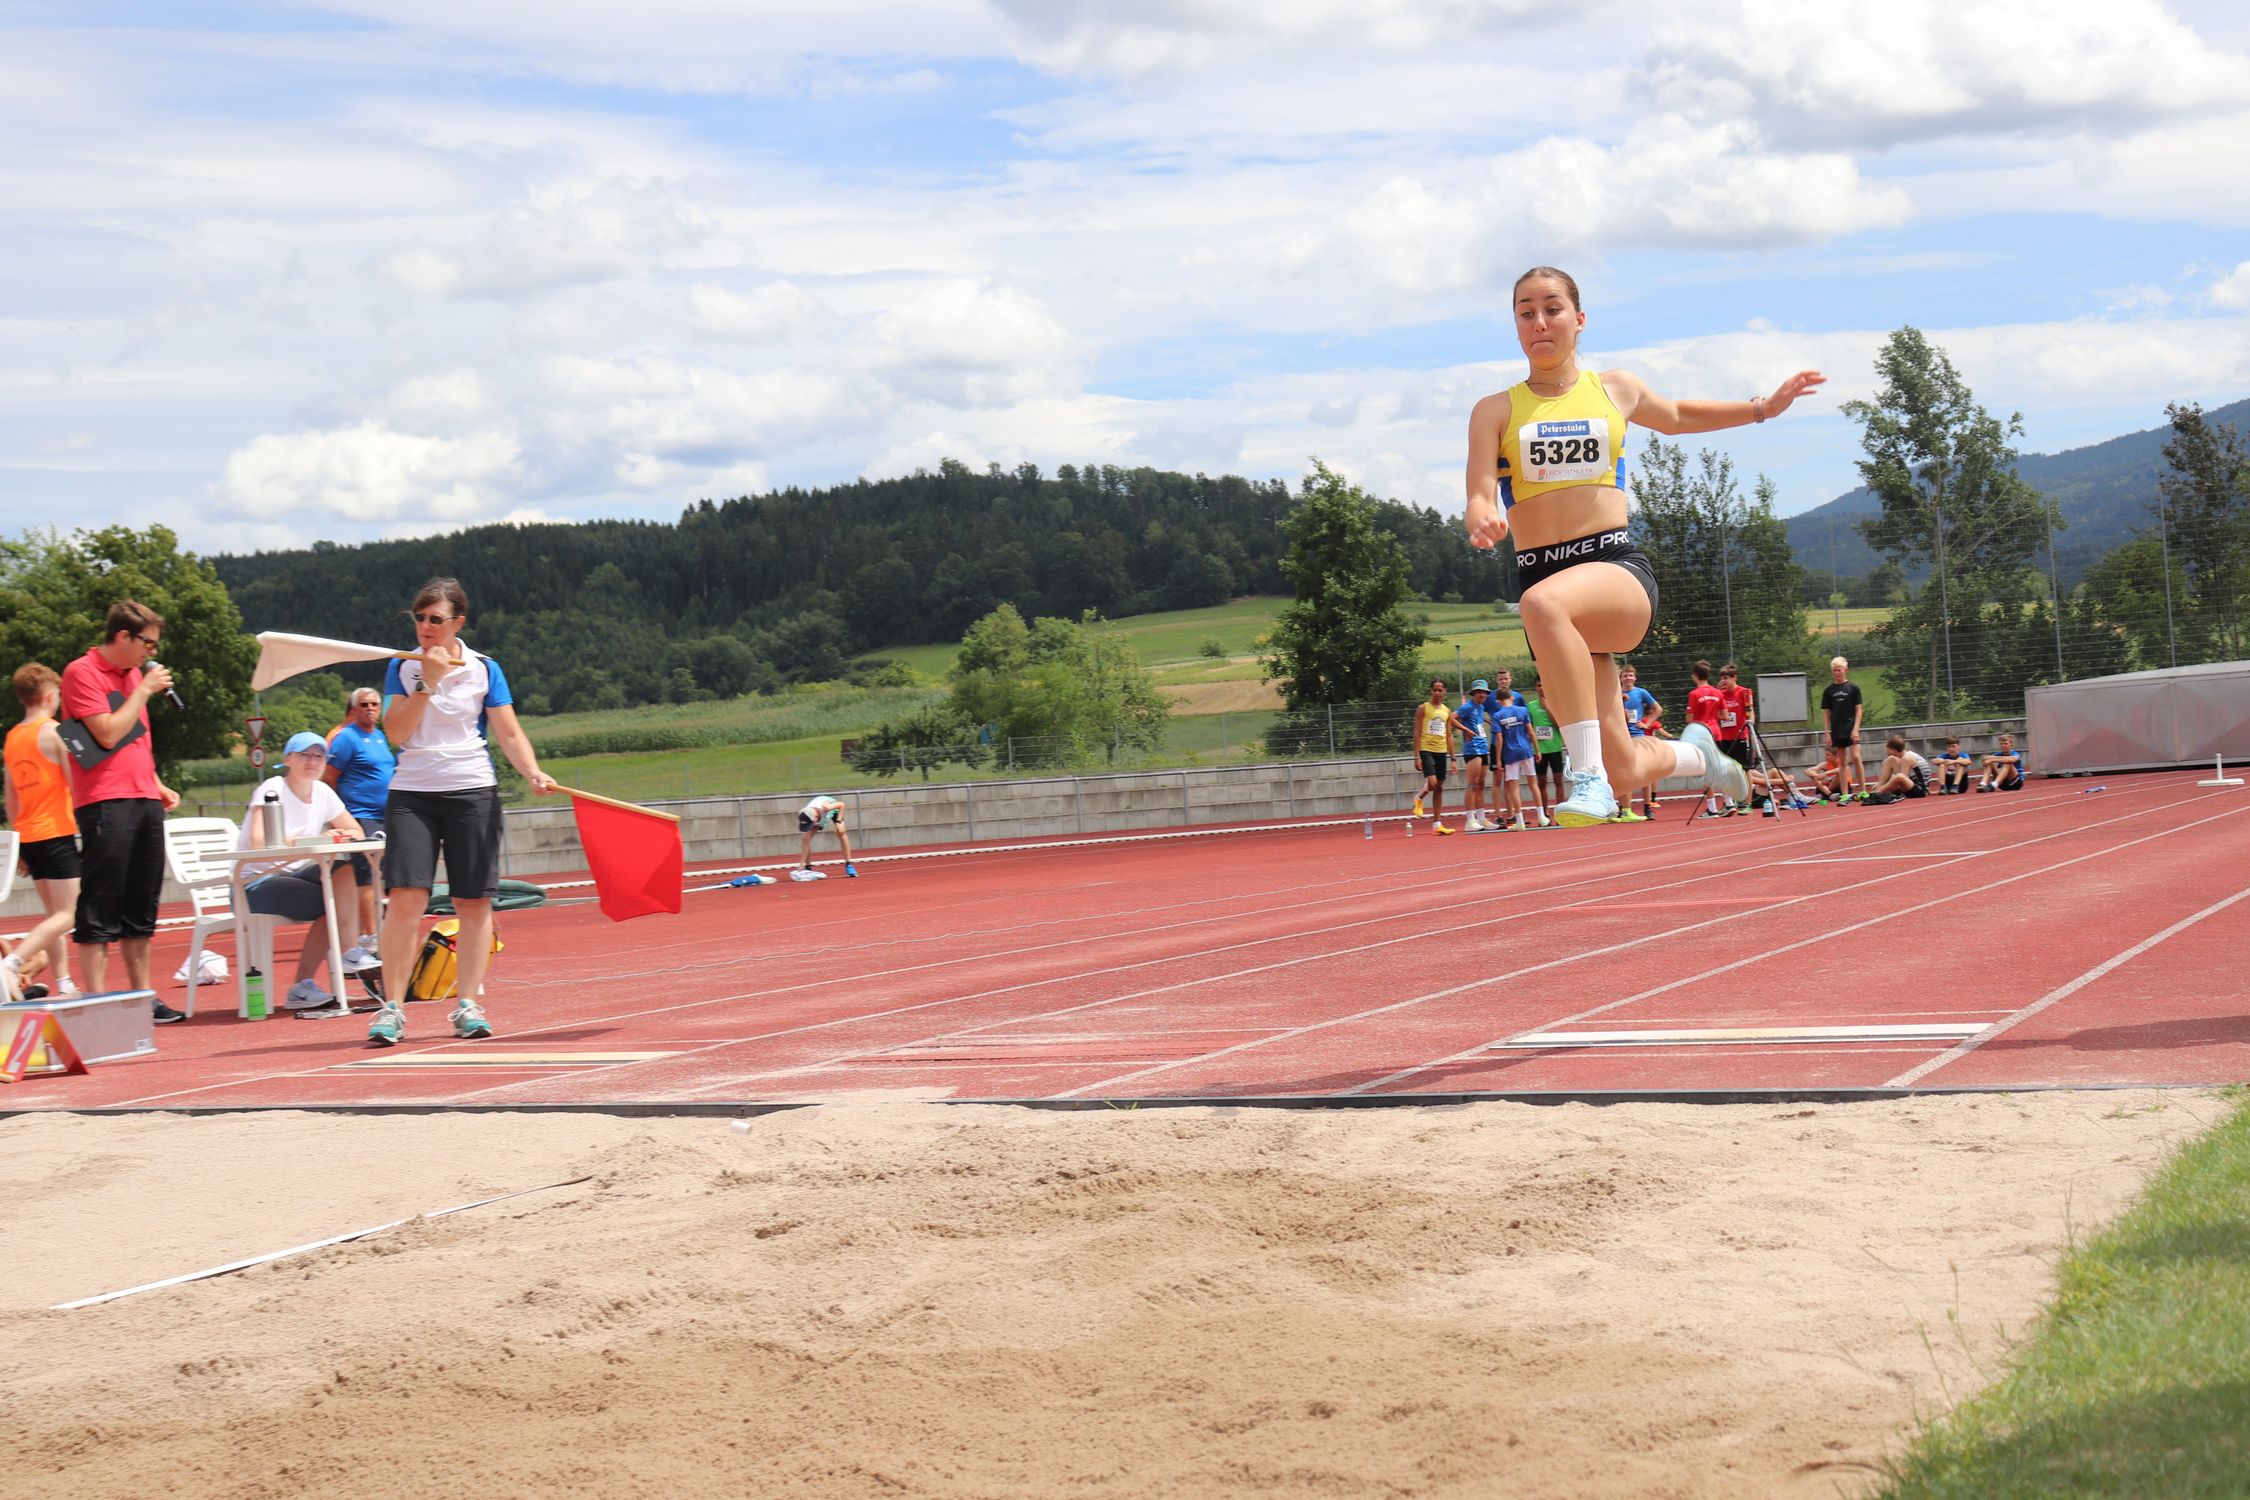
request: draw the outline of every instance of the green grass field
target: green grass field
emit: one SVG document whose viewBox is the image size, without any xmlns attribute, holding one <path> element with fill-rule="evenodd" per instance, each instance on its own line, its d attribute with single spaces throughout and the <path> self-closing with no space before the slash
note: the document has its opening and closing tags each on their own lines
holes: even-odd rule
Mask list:
<svg viewBox="0 0 2250 1500">
<path fill-rule="evenodd" d="M 2063 1260 L 2055 1302 L 1999 1382 L 1926 1430 L 1893 1469 L 1885 1500 L 2050 1500 L 2054 1497 L 2161 1497 L 2171 1500 L 2233 1500 L 2250 1493 L 2250 1093 L 2237 1087 L 2231 1117 L 2180 1153 L 2121 1220 Z"/>
</svg>

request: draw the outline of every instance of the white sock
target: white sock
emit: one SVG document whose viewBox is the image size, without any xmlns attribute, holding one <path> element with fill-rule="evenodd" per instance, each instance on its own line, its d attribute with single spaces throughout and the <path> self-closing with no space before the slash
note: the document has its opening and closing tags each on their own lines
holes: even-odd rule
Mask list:
<svg viewBox="0 0 2250 1500">
<path fill-rule="evenodd" d="M 1561 731 L 1572 772 L 1584 770 L 1601 777 L 1605 774 L 1602 756 L 1599 720 L 1587 720 L 1561 726 Z"/>
<path fill-rule="evenodd" d="M 1668 741 L 1676 760 L 1674 774 L 1682 776 L 1699 776 L 1705 771 L 1705 759 L 1700 749 L 1693 745 L 1679 741 Z"/>
</svg>

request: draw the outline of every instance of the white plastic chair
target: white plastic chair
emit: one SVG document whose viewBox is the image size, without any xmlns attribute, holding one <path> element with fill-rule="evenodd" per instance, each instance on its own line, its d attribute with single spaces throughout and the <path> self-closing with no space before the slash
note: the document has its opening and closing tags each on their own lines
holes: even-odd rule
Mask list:
<svg viewBox="0 0 2250 1500">
<path fill-rule="evenodd" d="M 165 822 L 166 859 L 173 879 L 188 891 L 194 914 L 190 937 L 184 1012 L 192 1018 L 196 1009 L 202 955 L 209 938 L 232 928 L 237 934 L 235 974 L 239 1015 L 249 1016 L 247 974 L 253 966 L 270 975 L 275 918 L 248 913 L 243 905 L 238 865 L 215 857 L 236 847 L 240 830 L 232 819 L 174 818 Z"/>
</svg>

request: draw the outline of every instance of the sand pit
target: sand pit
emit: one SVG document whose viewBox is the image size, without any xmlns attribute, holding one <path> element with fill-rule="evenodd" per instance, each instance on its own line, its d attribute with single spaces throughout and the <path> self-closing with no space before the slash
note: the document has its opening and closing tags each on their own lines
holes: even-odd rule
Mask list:
<svg viewBox="0 0 2250 1500">
<path fill-rule="evenodd" d="M 27 1117 L 1 1122 L 0 1381 L 10 1497 L 845 1496 L 1726 1496 L 1854 1493 L 1910 1423 L 1976 1388 L 2043 1300 L 2057 1248 L 2112 1217 L 2167 1150 L 2220 1112 L 2200 1094 L 2087 1093 L 1808 1107 L 1660 1106 L 1060 1113 L 877 1102 L 767 1116 L 740 1133 L 722 1122 L 567 1115 L 357 1119 L 288 1114 L 194 1119 Z M 595 1180 L 242 1273 L 71 1313 L 45 1306 L 499 1192 L 588 1174 Z"/>
</svg>

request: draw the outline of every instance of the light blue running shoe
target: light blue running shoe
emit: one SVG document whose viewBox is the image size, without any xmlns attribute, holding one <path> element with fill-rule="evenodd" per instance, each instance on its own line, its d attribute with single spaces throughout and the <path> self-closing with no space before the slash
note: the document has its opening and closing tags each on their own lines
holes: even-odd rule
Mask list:
<svg viewBox="0 0 2250 1500">
<path fill-rule="evenodd" d="M 450 1019 L 456 1038 L 471 1040 L 488 1039 L 492 1034 L 492 1030 L 486 1017 L 480 1007 L 464 999 L 450 1014 Z"/>
<path fill-rule="evenodd" d="M 386 1002 L 378 1010 L 369 1028 L 369 1040 L 378 1047 L 394 1047 L 402 1040 L 405 1027 L 405 1016 L 401 1007 Z"/>
<path fill-rule="evenodd" d="M 1742 766 L 1730 756 L 1719 750 L 1707 726 L 1700 723 L 1690 723 L 1677 737 L 1678 743 L 1695 746 L 1702 754 L 1705 764 L 1705 782 L 1716 787 L 1731 800 L 1739 803 L 1747 800 L 1749 793 L 1747 774 Z"/>
<path fill-rule="evenodd" d="M 1590 770 L 1573 770 L 1570 774 L 1570 796 L 1552 808 L 1553 819 L 1567 828 L 1609 823 L 1617 818 L 1619 807 L 1613 790 L 1602 772 Z"/>
</svg>

